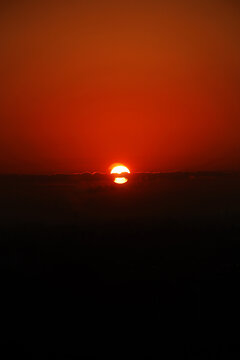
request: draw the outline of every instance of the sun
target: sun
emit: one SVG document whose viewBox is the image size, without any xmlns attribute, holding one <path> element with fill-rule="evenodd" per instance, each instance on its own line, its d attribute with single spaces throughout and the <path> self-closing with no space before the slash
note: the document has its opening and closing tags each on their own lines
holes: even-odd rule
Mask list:
<svg viewBox="0 0 240 360">
<path fill-rule="evenodd" d="M 129 180 L 127 178 L 123 177 L 117 177 L 114 179 L 114 183 L 119 184 L 123 184 L 127 182 Z"/>
<path fill-rule="evenodd" d="M 130 175 L 130 170 L 125 166 L 123 164 L 119 164 L 117 165 L 113 165 L 111 168 L 111 174 L 116 174 L 129 173 Z"/>
<path fill-rule="evenodd" d="M 124 165 L 120 163 L 113 163 L 109 168 L 110 174 L 114 176 L 114 183 L 119 184 L 125 184 L 127 181 L 128 183 L 128 175 L 126 174 L 130 174 L 130 170 Z"/>
</svg>

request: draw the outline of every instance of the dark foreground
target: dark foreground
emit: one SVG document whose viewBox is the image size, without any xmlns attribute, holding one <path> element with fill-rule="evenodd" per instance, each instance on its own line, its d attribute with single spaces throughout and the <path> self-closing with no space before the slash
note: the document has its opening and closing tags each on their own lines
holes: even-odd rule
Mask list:
<svg viewBox="0 0 240 360">
<path fill-rule="evenodd" d="M 126 185 L 112 185 L 112 179 L 104 175 L 46 176 L 0 176 L 0 199 L 1 205 L 0 228 L 1 340 L 1 358 L 18 358 L 23 354 L 25 358 L 42 359 L 72 359 L 87 356 L 136 357 L 169 358 L 175 353 L 175 358 L 205 359 L 234 356 L 238 358 L 240 351 L 239 323 L 240 317 L 240 175 L 236 174 L 135 174 Z"/>
</svg>

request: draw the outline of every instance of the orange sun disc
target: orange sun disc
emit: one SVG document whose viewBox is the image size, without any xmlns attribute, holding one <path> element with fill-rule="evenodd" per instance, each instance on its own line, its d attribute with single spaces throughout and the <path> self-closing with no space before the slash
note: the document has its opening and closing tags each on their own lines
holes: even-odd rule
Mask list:
<svg viewBox="0 0 240 360">
<path fill-rule="evenodd" d="M 114 180 L 115 183 L 118 184 L 123 184 L 127 182 L 129 180 L 127 178 L 123 177 L 116 177 Z"/>
<path fill-rule="evenodd" d="M 130 172 L 128 168 L 125 166 L 120 164 L 116 166 L 113 166 L 111 170 L 111 174 L 116 174 L 129 173 L 130 175 Z"/>
</svg>

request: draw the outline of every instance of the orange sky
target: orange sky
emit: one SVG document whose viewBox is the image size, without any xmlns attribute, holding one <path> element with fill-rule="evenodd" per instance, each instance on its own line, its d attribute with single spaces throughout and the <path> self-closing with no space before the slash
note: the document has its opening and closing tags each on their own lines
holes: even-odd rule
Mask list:
<svg viewBox="0 0 240 360">
<path fill-rule="evenodd" d="M 240 169 L 240 49 L 239 45 L 240 31 L 240 5 L 235 0 L 167 1 L 148 0 L 96 1 L 17 1 L 12 0 L 0 2 L 0 70 L 1 76 L 0 99 L 0 173 L 32 173 L 106 170 L 111 163 L 122 162 L 137 171 Z"/>
</svg>

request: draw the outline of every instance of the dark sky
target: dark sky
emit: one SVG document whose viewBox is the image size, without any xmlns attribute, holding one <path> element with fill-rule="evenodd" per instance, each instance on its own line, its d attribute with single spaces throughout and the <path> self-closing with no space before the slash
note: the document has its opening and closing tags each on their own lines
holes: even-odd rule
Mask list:
<svg viewBox="0 0 240 360">
<path fill-rule="evenodd" d="M 0 172 L 32 173 L 104 170 L 113 162 L 122 162 L 137 171 L 240 169 L 240 6 L 237 1 L 186 1 L 126 0 L 110 1 L 13 1 L 0 2 L 0 70 L 1 76 L 0 99 Z"/>
</svg>

